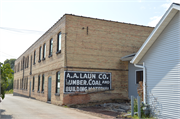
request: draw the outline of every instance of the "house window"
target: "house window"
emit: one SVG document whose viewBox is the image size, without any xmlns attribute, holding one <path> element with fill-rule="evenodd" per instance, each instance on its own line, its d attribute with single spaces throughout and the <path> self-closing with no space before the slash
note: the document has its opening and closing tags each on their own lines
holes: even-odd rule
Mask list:
<svg viewBox="0 0 180 119">
<path fill-rule="evenodd" d="M 33 84 L 32 91 L 34 91 L 35 80 L 35 76 L 33 76 Z"/>
<path fill-rule="evenodd" d="M 40 92 L 40 74 L 38 77 L 38 92 Z"/>
<path fill-rule="evenodd" d="M 53 39 L 51 39 L 50 42 L 49 53 L 49 57 L 53 56 L 52 55 L 53 49 Z"/>
<path fill-rule="evenodd" d="M 137 70 L 136 73 L 136 84 L 139 84 L 140 81 L 143 81 L 143 71 L 141 70 Z"/>
<path fill-rule="evenodd" d="M 56 54 L 61 53 L 61 31 L 58 35 L 57 42 L 57 50 Z"/>
<path fill-rule="evenodd" d="M 39 49 L 39 61 L 37 62 L 41 62 L 41 46 Z"/>
<path fill-rule="evenodd" d="M 44 44 L 43 47 L 43 59 L 41 60 L 45 60 L 46 52 L 46 44 Z"/>
<path fill-rule="evenodd" d="M 36 55 L 36 51 L 34 51 L 34 63 L 35 65 Z"/>
<path fill-rule="evenodd" d="M 56 74 L 56 93 L 60 93 L 60 72 L 59 70 Z"/>
<path fill-rule="evenodd" d="M 42 92 L 44 92 L 44 73 L 42 76 Z"/>
</svg>

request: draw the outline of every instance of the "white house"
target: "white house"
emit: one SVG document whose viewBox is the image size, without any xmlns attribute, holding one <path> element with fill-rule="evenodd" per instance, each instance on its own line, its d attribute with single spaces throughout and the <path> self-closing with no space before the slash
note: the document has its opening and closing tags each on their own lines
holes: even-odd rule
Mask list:
<svg viewBox="0 0 180 119">
<path fill-rule="evenodd" d="M 180 4 L 173 3 L 170 7 L 166 12 L 147 39 L 133 58 L 130 62 L 134 64 L 135 66 L 143 69 L 143 74 L 144 96 L 144 102 L 151 105 L 153 108 L 154 106 L 154 112 L 157 114 L 158 118 L 165 118 L 169 119 L 174 118 L 180 118 Z"/>
</svg>

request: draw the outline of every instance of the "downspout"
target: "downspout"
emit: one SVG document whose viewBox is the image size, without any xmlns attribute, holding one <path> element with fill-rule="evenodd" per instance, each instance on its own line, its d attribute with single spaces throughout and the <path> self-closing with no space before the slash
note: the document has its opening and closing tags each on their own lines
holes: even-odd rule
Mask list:
<svg viewBox="0 0 180 119">
<path fill-rule="evenodd" d="M 145 105 L 147 101 L 146 90 L 146 74 L 145 63 L 143 61 L 143 65 L 138 65 L 134 64 L 134 66 L 139 68 L 143 68 L 143 97 L 144 103 Z"/>
</svg>

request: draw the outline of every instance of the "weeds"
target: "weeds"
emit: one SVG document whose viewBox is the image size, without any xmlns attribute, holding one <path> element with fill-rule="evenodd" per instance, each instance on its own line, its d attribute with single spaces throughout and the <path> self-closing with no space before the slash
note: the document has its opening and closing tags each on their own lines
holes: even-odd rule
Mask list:
<svg viewBox="0 0 180 119">
<path fill-rule="evenodd" d="M 6 91 L 5 94 L 13 94 L 13 89 Z"/>
</svg>

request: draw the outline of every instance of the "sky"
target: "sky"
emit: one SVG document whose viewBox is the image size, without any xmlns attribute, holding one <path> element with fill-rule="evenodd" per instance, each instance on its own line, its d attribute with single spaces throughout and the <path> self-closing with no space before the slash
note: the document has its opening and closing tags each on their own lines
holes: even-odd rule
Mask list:
<svg viewBox="0 0 180 119">
<path fill-rule="evenodd" d="M 149 26 L 155 26 L 164 14 L 169 7 L 173 2 L 180 3 L 180 0 L 50 0 L 52 1 L 46 0 L 10 0 L 0 0 L 0 62 L 4 62 L 7 59 L 15 58 L 16 59 L 47 31 L 48 29 L 66 13 L 71 14 L 109 20 L 128 23 Z"/>
</svg>

